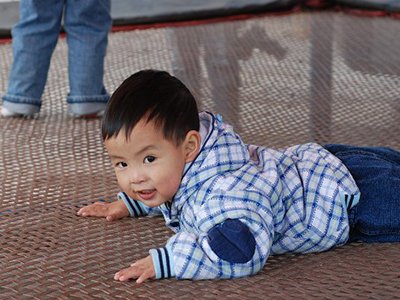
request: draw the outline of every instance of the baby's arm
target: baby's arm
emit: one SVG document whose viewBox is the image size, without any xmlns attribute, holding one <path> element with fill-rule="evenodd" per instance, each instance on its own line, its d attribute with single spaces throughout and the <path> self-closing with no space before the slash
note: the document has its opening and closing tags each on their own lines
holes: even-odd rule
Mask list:
<svg viewBox="0 0 400 300">
<path fill-rule="evenodd" d="M 106 217 L 110 221 L 122 218 L 130 215 L 136 217 L 144 215 L 155 215 L 161 213 L 158 207 L 151 208 L 146 206 L 138 201 L 131 198 L 124 192 L 121 192 L 117 194 L 118 201 L 110 203 L 103 203 L 99 202 L 82 208 L 79 210 L 77 214 L 84 217 L 89 216 L 95 216 Z"/>
<path fill-rule="evenodd" d="M 84 217 L 91 216 L 105 217 L 109 221 L 116 220 L 130 215 L 128 209 L 125 204 L 123 200 L 119 200 L 111 203 L 104 203 L 98 202 L 91 205 L 86 206 L 80 209 L 77 214 Z"/>
</svg>

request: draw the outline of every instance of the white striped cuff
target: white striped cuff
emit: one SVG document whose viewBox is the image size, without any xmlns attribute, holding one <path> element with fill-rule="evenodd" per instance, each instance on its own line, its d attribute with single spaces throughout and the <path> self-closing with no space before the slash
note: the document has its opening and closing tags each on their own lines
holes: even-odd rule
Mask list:
<svg viewBox="0 0 400 300">
<path fill-rule="evenodd" d="M 153 262 L 156 274 L 156 279 L 167 278 L 176 276 L 175 275 L 174 267 L 173 254 L 171 248 L 168 244 L 167 246 L 162 248 L 152 249 L 149 252 L 153 260 Z"/>
</svg>

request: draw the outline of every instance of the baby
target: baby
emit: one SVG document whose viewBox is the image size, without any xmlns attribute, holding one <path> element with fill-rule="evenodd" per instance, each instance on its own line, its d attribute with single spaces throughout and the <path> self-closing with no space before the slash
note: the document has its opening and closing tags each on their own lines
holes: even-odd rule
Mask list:
<svg viewBox="0 0 400 300">
<path fill-rule="evenodd" d="M 231 126 L 223 122 L 220 116 L 207 112 L 198 113 L 195 99 L 181 81 L 164 71 L 146 70 L 134 74 L 123 82 L 110 99 L 103 118 L 102 135 L 116 173 L 122 192 L 118 194 L 118 201 L 110 203 L 97 203 L 81 208 L 77 214 L 81 216 L 101 216 L 110 221 L 125 217 L 161 213 L 167 224 L 175 233 L 163 248 L 149 250 L 150 255 L 115 274 L 114 280 L 124 281 L 134 277 L 139 284 L 147 279 L 172 277 L 193 279 L 234 278 L 255 274 L 263 268 L 269 255 L 288 253 L 304 253 L 324 251 L 344 244 L 350 240 L 361 240 L 367 242 L 400 242 L 400 152 L 384 147 L 358 147 L 342 145 L 330 145 L 323 147 L 314 143 L 299 145 L 280 151 L 264 147 L 244 144 Z"/>
</svg>

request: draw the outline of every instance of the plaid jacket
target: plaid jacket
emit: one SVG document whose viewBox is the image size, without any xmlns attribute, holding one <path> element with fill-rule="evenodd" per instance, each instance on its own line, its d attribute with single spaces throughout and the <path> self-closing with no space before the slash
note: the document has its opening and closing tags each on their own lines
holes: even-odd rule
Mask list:
<svg viewBox="0 0 400 300">
<path fill-rule="evenodd" d="M 200 114 L 200 120 L 208 129 L 208 134 L 202 142 L 202 148 L 198 156 L 185 171 L 180 187 L 171 204 L 164 204 L 158 207 L 165 219 L 167 225 L 176 233 L 168 241 L 166 247 L 150 250 L 158 278 L 171 277 L 196 279 L 229 278 L 247 276 L 256 273 L 262 269 L 269 255 L 291 252 L 302 253 L 324 251 L 343 244 L 347 241 L 349 232 L 347 209 L 347 200 L 351 198 L 353 207 L 359 200 L 359 191 L 351 175 L 342 162 L 318 144 L 312 143 L 296 146 L 280 151 L 253 145 L 245 145 L 229 124 L 223 123 L 219 116 L 205 112 Z M 256 249 L 251 260 L 245 263 L 232 263 L 219 258 L 210 247 L 208 232 L 214 227 L 228 219 L 238 219 L 249 228 L 256 241 Z M 124 194 L 120 193 L 118 198 L 123 199 L 132 216 L 156 212 Z"/>
</svg>

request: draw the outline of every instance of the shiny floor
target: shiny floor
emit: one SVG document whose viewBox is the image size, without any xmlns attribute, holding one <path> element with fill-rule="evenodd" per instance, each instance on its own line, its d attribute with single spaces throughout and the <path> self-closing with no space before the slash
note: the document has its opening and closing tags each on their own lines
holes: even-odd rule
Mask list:
<svg viewBox="0 0 400 300">
<path fill-rule="evenodd" d="M 170 234 L 160 218 L 126 219 L 112 223 L 93 218 L 86 219 L 75 216 L 76 210 L 83 205 L 98 200 L 112 201 L 119 190 L 100 136 L 100 120 L 75 119 L 68 110 L 65 98 L 68 92 L 66 42 L 61 39 L 54 54 L 40 114 L 32 118 L 0 118 L 0 299 L 93 299 L 138 298 L 155 299 L 176 297 L 191 299 L 195 297 L 206 298 L 262 299 L 266 297 L 309 299 L 310 295 L 317 298 L 392 298 L 398 296 L 400 259 L 400 245 L 371 245 L 356 243 L 325 253 L 306 255 L 288 255 L 272 257 L 259 275 L 230 281 L 177 281 L 173 279 L 153 281 L 137 286 L 134 282 L 118 283 L 112 280 L 114 272 L 145 255 L 150 247 L 163 245 Z M 111 92 L 129 75 L 141 69 L 153 68 L 167 70 L 185 82 L 197 98 L 201 109 L 218 112 L 236 128 L 246 142 L 279 148 L 305 142 L 334 143 L 387 146 L 400 149 L 400 20 L 385 17 L 379 18 L 360 17 L 333 12 L 301 13 L 211 24 L 130 31 L 110 34 L 105 77 L 106 88 Z M 11 44 L 2 44 L 0 48 L 0 93 L 5 92 L 12 58 Z"/>
</svg>

